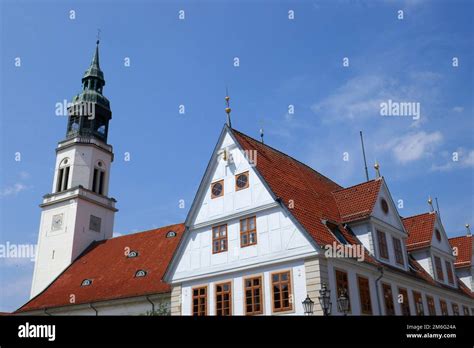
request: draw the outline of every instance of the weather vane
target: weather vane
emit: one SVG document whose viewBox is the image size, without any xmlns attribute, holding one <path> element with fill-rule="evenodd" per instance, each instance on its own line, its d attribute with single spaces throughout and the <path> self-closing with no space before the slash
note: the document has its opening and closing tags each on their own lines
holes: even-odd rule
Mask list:
<svg viewBox="0 0 474 348">
<path fill-rule="evenodd" d="M 97 45 L 99 43 L 100 39 L 100 37 L 101 29 L 97 29 Z"/>
</svg>

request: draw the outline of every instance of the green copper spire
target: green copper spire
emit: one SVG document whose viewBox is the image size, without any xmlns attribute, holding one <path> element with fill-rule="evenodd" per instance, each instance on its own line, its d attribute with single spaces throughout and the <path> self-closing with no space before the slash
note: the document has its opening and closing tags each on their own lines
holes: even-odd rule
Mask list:
<svg viewBox="0 0 474 348">
<path fill-rule="evenodd" d="M 97 40 L 94 55 L 91 64 L 82 77 L 82 91 L 73 98 L 69 111 L 69 117 L 66 135 L 67 139 L 77 137 L 84 139 L 94 138 L 106 142 L 107 140 L 109 122 L 112 116 L 109 100 L 103 94 L 103 88 L 105 84 L 104 75 L 99 64 L 99 40 Z M 85 115 L 84 110 L 87 110 L 87 114 Z"/>
<path fill-rule="evenodd" d="M 90 66 L 86 71 L 82 79 L 84 83 L 84 80 L 90 78 L 94 78 L 98 79 L 102 81 L 102 86 L 105 85 L 104 75 L 100 68 L 99 61 L 99 39 L 98 41 L 97 39 L 95 52 Z"/>
</svg>

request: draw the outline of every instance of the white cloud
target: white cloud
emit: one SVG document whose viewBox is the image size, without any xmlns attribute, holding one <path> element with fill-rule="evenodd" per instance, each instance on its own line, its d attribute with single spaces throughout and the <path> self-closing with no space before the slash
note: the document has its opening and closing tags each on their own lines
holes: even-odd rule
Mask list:
<svg viewBox="0 0 474 348">
<path fill-rule="evenodd" d="M 117 232 L 113 232 L 113 238 L 122 236 L 124 234 Z"/>
<path fill-rule="evenodd" d="M 26 190 L 28 187 L 25 185 L 21 183 L 15 183 L 14 185 L 10 186 L 7 187 L 0 191 L 0 197 L 4 197 L 12 195 L 16 195 L 20 192 Z"/>
<path fill-rule="evenodd" d="M 442 154 L 446 161 L 444 164 L 436 165 L 438 164 L 433 164 L 431 168 L 432 171 L 449 171 L 454 169 L 467 168 L 474 167 L 474 149 L 470 150 L 461 147 L 452 153 L 445 152 Z M 457 161 L 453 160 L 457 157 Z"/>
<path fill-rule="evenodd" d="M 426 116 L 429 112 L 427 105 L 434 105 L 437 99 L 439 80 L 443 77 L 439 74 L 427 71 L 421 71 L 417 72 L 409 72 L 407 77 L 402 82 L 398 79 L 382 75 L 361 75 L 351 79 L 341 86 L 332 94 L 311 106 L 311 110 L 316 114 L 325 122 L 350 120 L 363 120 L 380 116 L 380 103 L 386 102 L 390 99 L 395 102 L 413 102 L 420 103 L 421 107 L 421 119 L 415 122 L 418 127 L 421 121 L 425 121 Z M 408 121 L 412 118 L 404 118 Z"/>
<path fill-rule="evenodd" d="M 434 149 L 442 142 L 443 138 L 442 134 L 439 131 L 431 133 L 427 133 L 424 131 L 419 131 L 421 132 L 412 133 L 399 137 L 387 143 L 384 147 L 393 149 L 392 152 L 397 162 L 404 164 L 413 161 L 417 160 L 425 156 L 432 155 Z"/>
<path fill-rule="evenodd" d="M 464 111 L 464 107 L 458 106 L 456 106 L 452 108 L 452 111 L 459 113 L 463 112 Z"/>
</svg>

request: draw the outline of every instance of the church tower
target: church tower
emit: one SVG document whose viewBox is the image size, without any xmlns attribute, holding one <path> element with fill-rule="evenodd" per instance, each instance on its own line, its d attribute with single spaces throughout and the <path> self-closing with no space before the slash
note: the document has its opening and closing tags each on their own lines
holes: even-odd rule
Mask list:
<svg viewBox="0 0 474 348">
<path fill-rule="evenodd" d="M 113 148 L 107 142 L 109 122 L 112 116 L 108 99 L 102 94 L 105 83 L 104 76 L 99 64 L 99 41 L 97 41 L 95 52 L 90 66 L 86 71 L 82 79 L 82 90 L 69 105 L 66 138 L 59 142 L 56 151 L 55 171 L 51 193 L 45 195 L 43 199 L 36 258 L 31 293 L 32 298 L 43 290 L 93 242 L 111 238 L 113 233 L 114 215 L 117 210 L 115 206 L 115 199 L 109 197 L 108 190 L 111 165 L 113 158 Z"/>
</svg>

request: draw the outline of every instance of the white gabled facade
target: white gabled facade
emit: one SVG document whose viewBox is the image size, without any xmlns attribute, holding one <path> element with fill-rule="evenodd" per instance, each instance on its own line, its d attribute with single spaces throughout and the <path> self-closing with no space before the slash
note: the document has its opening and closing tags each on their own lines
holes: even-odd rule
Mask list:
<svg viewBox="0 0 474 348">
<path fill-rule="evenodd" d="M 215 314 L 215 299 L 213 295 L 216 284 L 227 282 L 232 283 L 233 315 L 244 315 L 244 279 L 251 277 L 262 277 L 263 305 L 263 314 L 272 314 L 271 297 L 266 295 L 271 293 L 271 276 L 275 273 L 289 271 L 291 278 L 293 309 L 287 313 L 303 314 L 302 302 L 306 296 L 305 259 L 318 254 L 317 247 L 312 240 L 296 223 L 288 213 L 272 195 L 251 162 L 252 155 L 241 150 L 232 137 L 228 128 L 224 128 L 190 212 L 187 222 L 188 230 L 187 236 L 180 247 L 169 281 L 172 285 L 180 288 L 181 315 L 191 315 L 192 289 L 197 287 L 206 286 L 209 295 L 208 310 L 209 315 Z M 257 233 L 257 244 L 241 247 L 240 220 L 255 217 Z M 212 253 L 212 228 L 223 224 L 227 224 L 227 251 Z M 248 172 L 249 184 L 247 188 L 236 191 L 236 175 Z M 224 195 L 212 199 L 211 184 L 220 181 L 224 183 Z"/>
</svg>

